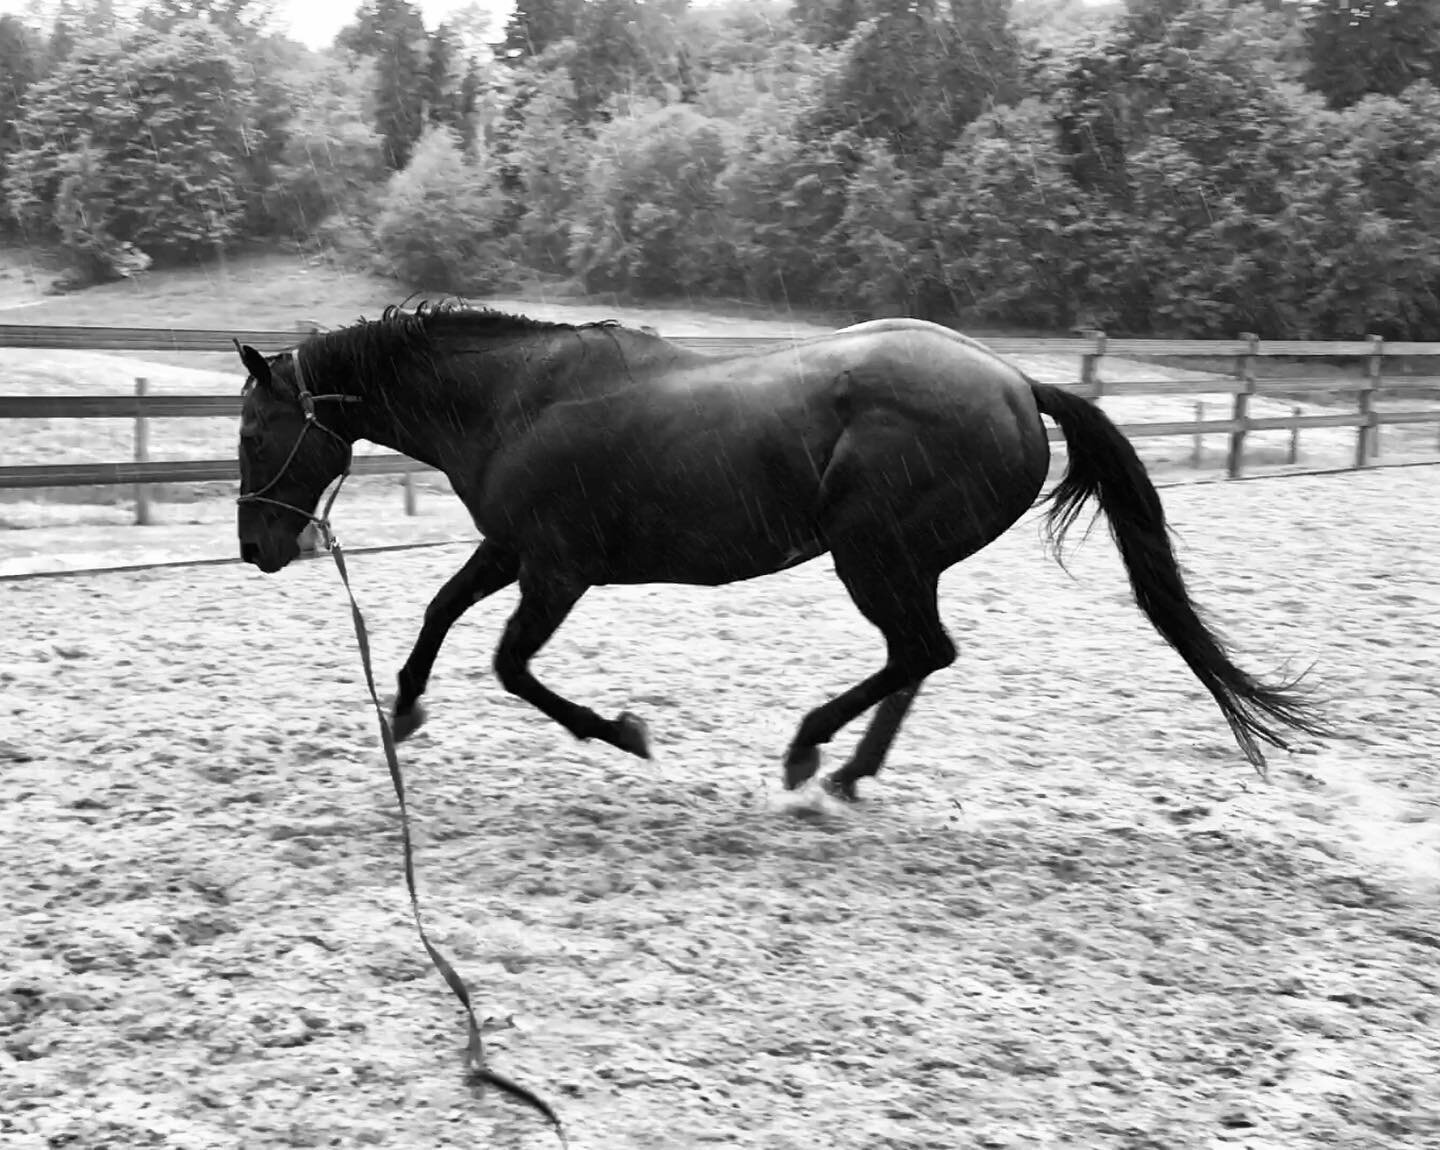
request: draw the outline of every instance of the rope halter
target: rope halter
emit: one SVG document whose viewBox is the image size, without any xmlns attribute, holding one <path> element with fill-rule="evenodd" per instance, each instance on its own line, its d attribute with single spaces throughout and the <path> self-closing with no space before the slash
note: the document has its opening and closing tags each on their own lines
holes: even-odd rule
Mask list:
<svg viewBox="0 0 1440 1150">
<path fill-rule="evenodd" d="M 329 521 L 330 512 L 353 463 L 353 446 L 346 438 L 319 420 L 316 414 L 316 403 L 326 400 L 347 403 L 361 403 L 360 397 L 336 393 L 315 395 L 310 392 L 305 380 L 300 348 L 296 346 L 291 352 L 299 401 L 304 417 L 302 428 L 281 467 L 272 479 L 254 492 L 238 495 L 236 504 L 263 503 L 296 513 L 317 527 L 327 551 L 333 546 L 334 538 Z M 344 467 L 320 515 L 267 495 L 284 477 L 297 455 L 307 433 L 313 427 L 329 435 L 342 444 L 346 452 Z M 236 339 L 237 350 L 241 347 Z"/>
</svg>

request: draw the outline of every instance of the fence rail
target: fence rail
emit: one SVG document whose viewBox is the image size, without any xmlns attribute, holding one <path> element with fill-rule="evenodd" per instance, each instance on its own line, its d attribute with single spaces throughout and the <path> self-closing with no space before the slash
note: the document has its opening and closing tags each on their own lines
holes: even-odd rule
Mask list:
<svg viewBox="0 0 1440 1150">
<path fill-rule="evenodd" d="M 134 394 L 130 395 L 73 396 L 0 396 L 0 419 L 111 418 L 217 417 L 238 418 L 241 408 L 239 395 L 185 395 L 169 396 Z"/>
<path fill-rule="evenodd" d="M 238 463 L 234 458 L 221 460 L 144 461 L 90 464 L 6 466 L 0 468 L 0 488 L 14 489 L 83 486 L 106 486 L 239 481 Z M 351 469 L 354 475 L 391 475 L 433 471 L 430 467 L 393 452 L 354 456 Z"/>
<path fill-rule="evenodd" d="M 1440 424 L 1440 410 L 1375 411 L 1377 394 L 1398 395 L 1440 390 L 1440 376 L 1384 377 L 1385 359 L 1440 355 L 1440 343 L 1386 343 L 1376 336 L 1363 341 L 1263 341 L 1250 335 L 1231 340 L 1165 340 L 1111 339 L 1095 331 L 1084 336 L 1052 339 L 1000 338 L 983 341 L 998 354 L 1065 354 L 1079 357 L 1079 377 L 1066 389 L 1089 396 L 1143 396 L 1230 395 L 1230 418 L 1180 421 L 1120 425 L 1131 438 L 1217 434 L 1230 436 L 1226 471 L 1234 478 L 1243 471 L 1245 438 L 1249 432 L 1291 430 L 1293 449 L 1300 428 L 1354 427 L 1357 433 L 1354 467 L 1364 467 L 1374 455 L 1378 427 L 1395 424 Z M 241 400 L 237 395 L 151 395 L 140 378 L 134 395 L 70 396 L 0 396 L 0 420 L 125 418 L 136 420 L 136 459 L 117 463 L 0 466 L 0 489 L 136 485 L 139 520 L 148 519 L 148 484 L 238 481 L 237 460 L 151 461 L 147 455 L 146 421 L 153 418 L 238 418 Z M 312 328 L 303 324 L 300 331 L 90 327 L 43 325 L 0 325 L 0 348 L 192 353 L 232 351 L 235 338 L 270 353 L 292 347 Z M 1233 374 L 1196 380 L 1100 381 L 1097 367 L 1105 355 L 1133 357 L 1178 357 L 1233 358 Z M 1256 359 L 1266 357 L 1363 357 L 1367 374 L 1357 379 L 1260 379 L 1253 373 Z M 1356 392 L 1356 410 L 1322 415 L 1250 416 L 1251 398 Z M 671 337 L 676 344 L 709 354 L 779 347 L 795 342 L 784 336 L 726 336 L 722 337 Z M 399 454 L 379 453 L 356 456 L 353 470 L 360 475 L 410 475 L 433 470 Z M 407 508 L 413 508 L 414 493 L 407 480 Z M 1062 438 L 1052 427 L 1051 440 Z"/>
</svg>

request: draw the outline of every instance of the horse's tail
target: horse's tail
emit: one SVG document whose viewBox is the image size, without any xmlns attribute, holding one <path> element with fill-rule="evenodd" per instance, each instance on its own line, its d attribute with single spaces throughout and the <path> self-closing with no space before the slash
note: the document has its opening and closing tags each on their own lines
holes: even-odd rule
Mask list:
<svg viewBox="0 0 1440 1150">
<path fill-rule="evenodd" d="M 1300 678 L 1272 686 L 1265 686 L 1233 663 L 1222 640 L 1206 625 L 1189 596 L 1172 546 L 1161 499 L 1131 443 L 1098 405 L 1058 387 L 1030 381 L 1039 410 L 1057 422 L 1067 443 L 1069 462 L 1066 474 L 1046 498 L 1050 505 L 1046 522 L 1058 555 L 1061 542 L 1087 499 L 1095 498 L 1106 517 L 1128 573 L 1136 602 L 1158 632 L 1180 655 L 1217 702 L 1246 757 L 1263 774 L 1265 760 L 1257 739 L 1286 750 L 1290 746 L 1271 724 L 1279 724 L 1313 736 L 1332 735 L 1295 690 Z"/>
</svg>

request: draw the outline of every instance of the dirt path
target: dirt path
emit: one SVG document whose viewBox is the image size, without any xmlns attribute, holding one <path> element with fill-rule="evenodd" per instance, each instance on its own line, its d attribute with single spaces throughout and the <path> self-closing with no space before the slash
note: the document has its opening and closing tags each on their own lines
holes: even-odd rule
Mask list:
<svg viewBox="0 0 1440 1150">
<path fill-rule="evenodd" d="M 544 679 L 607 712 L 632 705 L 652 722 L 660 758 L 646 765 L 576 742 L 497 688 L 488 656 L 512 597 L 483 606 L 457 630 L 436 671 L 429 729 L 403 750 L 418 818 L 421 884 L 433 933 L 474 983 L 483 1014 L 515 1023 L 491 1036 L 495 1062 L 562 1108 L 576 1149 L 1032 1147 L 1139 1148 L 1439 1146 L 1436 899 L 1440 897 L 1440 594 L 1434 578 L 1440 523 L 1411 509 L 1436 506 L 1440 469 L 1166 491 L 1196 590 L 1256 669 L 1311 661 L 1351 739 L 1275 759 L 1271 784 L 1257 783 L 1198 687 L 1135 611 L 1103 529 L 1069 558 L 1073 581 L 1044 555 L 1030 520 L 949 576 L 943 600 L 963 658 L 925 691 L 888 770 L 855 811 L 780 795 L 776 759 L 803 709 L 874 667 L 878 646 L 821 561 L 784 576 L 721 591 L 614 588 L 589 597 L 537 666 Z M 413 936 L 401 879 L 393 801 L 365 701 L 345 604 L 328 564 L 308 563 L 270 580 L 237 566 L 0 585 L 0 906 L 0 1141 L 8 1147 L 552 1146 L 533 1118 L 496 1100 L 478 1107 L 457 1088 L 460 1017 Z M 352 561 L 387 688 L 432 591 L 464 555 L 452 548 Z"/>
</svg>

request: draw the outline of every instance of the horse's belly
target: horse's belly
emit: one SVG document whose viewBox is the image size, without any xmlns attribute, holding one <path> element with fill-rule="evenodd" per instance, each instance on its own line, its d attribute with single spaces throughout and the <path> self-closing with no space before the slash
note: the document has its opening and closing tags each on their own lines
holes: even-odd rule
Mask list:
<svg viewBox="0 0 1440 1150">
<path fill-rule="evenodd" d="M 800 564 L 822 554 L 827 550 L 810 517 L 763 515 L 757 507 L 707 508 L 697 506 L 648 509 L 638 503 L 631 506 L 628 522 L 618 522 L 605 549 L 605 583 L 666 582 L 716 586 L 766 575 Z"/>
<path fill-rule="evenodd" d="M 824 553 L 818 522 L 821 478 L 841 427 L 832 412 L 796 401 L 783 405 L 719 388 L 704 394 L 677 393 L 664 399 L 624 405 L 620 394 L 608 404 L 575 405 L 550 412 L 496 456 L 484 478 L 480 518 L 520 551 L 571 566 L 594 584 L 666 582 L 718 585 L 772 573 Z"/>
</svg>

